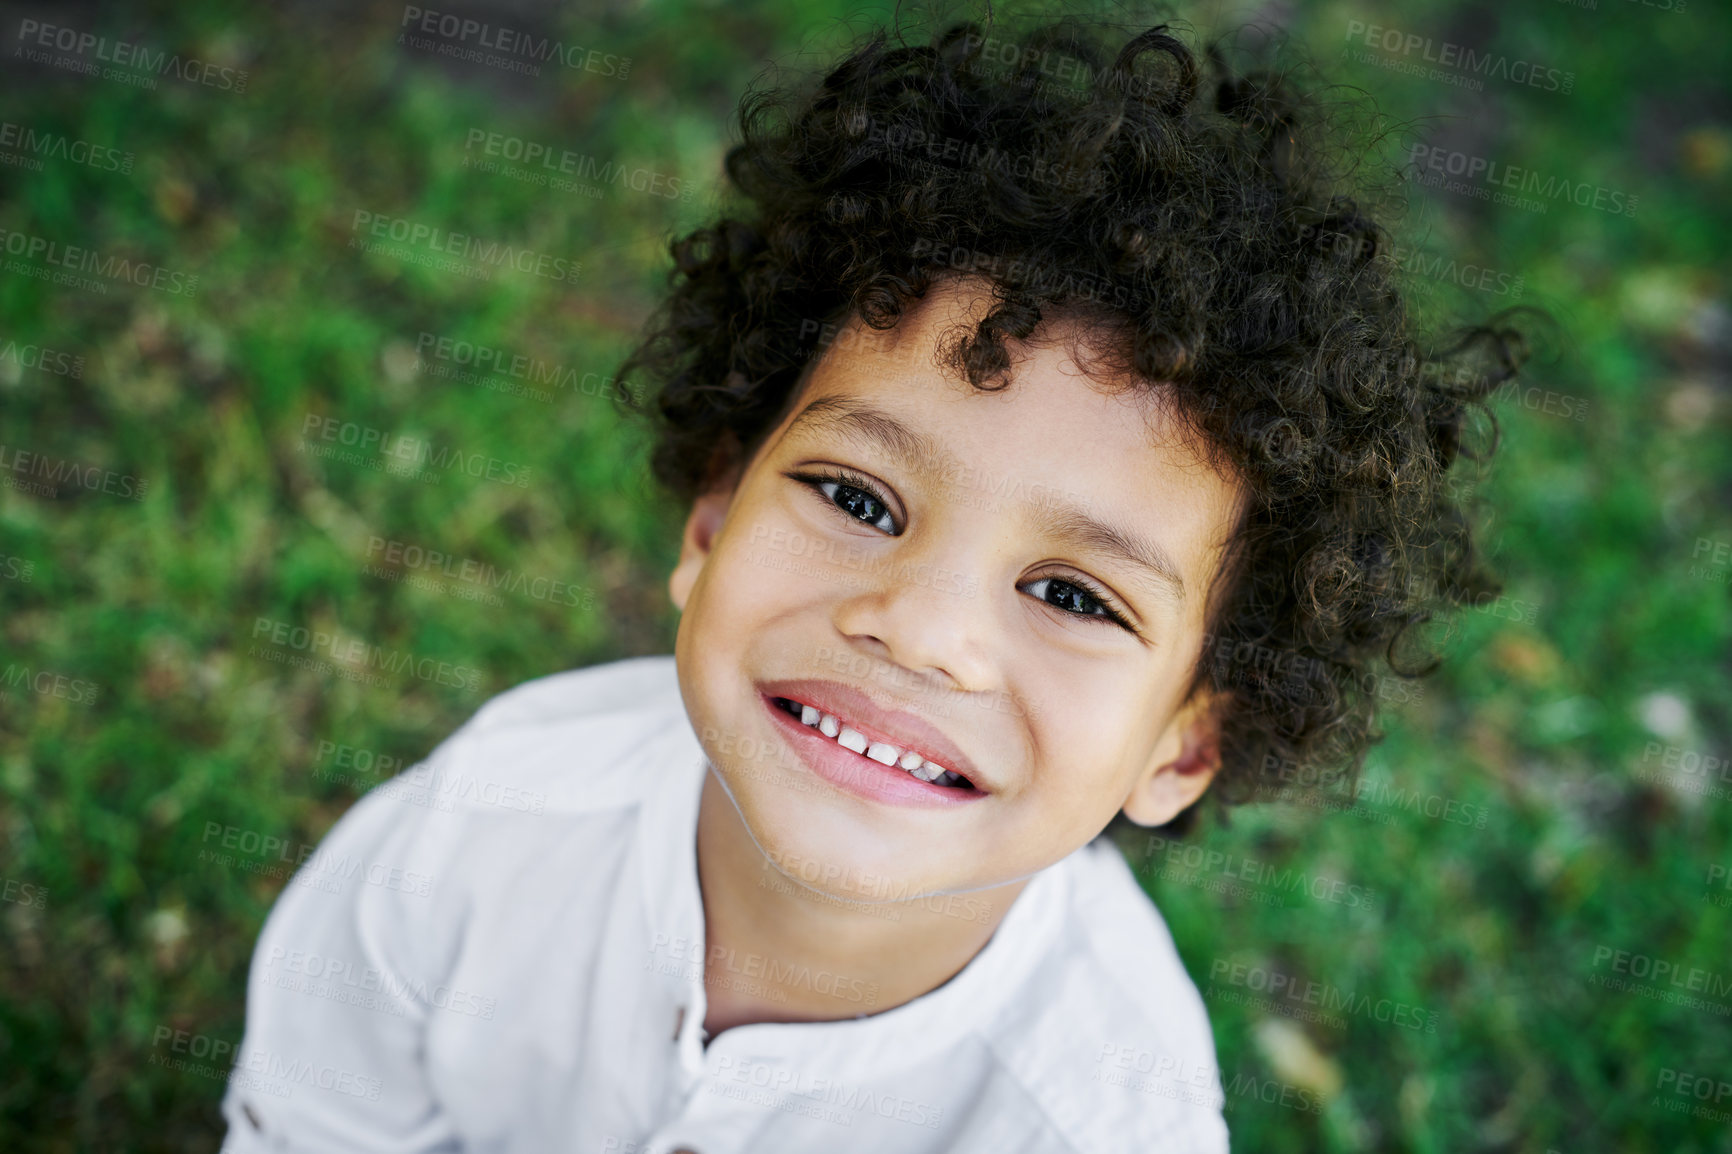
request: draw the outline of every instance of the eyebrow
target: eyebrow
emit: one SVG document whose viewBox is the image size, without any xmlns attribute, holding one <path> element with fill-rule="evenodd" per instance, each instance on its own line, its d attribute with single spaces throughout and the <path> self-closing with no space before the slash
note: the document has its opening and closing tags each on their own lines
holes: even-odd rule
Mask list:
<svg viewBox="0 0 1732 1154">
<path fill-rule="evenodd" d="M 817 398 L 795 417 L 784 432 L 784 437 L 791 436 L 796 430 L 809 426 L 815 431 L 830 431 L 862 437 L 917 471 L 943 475 L 946 456 L 931 438 L 910 428 L 895 418 L 861 401 L 835 395 Z"/>
<path fill-rule="evenodd" d="M 1048 496 L 1034 507 L 1047 515 L 1048 534 L 1081 550 L 1105 554 L 1131 567 L 1153 593 L 1181 606 L 1186 599 L 1186 586 L 1172 557 L 1156 543 L 1142 539 L 1092 515 L 1074 501 Z M 911 469 L 935 476 L 944 476 L 946 455 L 931 438 L 864 402 L 838 395 L 815 399 L 792 420 L 782 436 L 787 437 L 802 428 L 862 437 Z"/>
<path fill-rule="evenodd" d="M 1180 606 L 1186 600 L 1186 586 L 1170 556 L 1158 546 L 1093 517 L 1071 502 L 1053 499 L 1044 506 L 1051 511 L 1050 532 L 1059 539 L 1071 542 L 1081 548 L 1109 555 L 1128 565 L 1144 579 L 1144 584 L 1154 592 Z"/>
</svg>

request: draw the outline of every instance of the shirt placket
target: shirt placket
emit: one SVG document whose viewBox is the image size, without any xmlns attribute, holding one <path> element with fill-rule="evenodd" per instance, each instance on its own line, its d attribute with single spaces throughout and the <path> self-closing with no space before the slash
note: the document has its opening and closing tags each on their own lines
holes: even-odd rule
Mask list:
<svg viewBox="0 0 1732 1154">
<path fill-rule="evenodd" d="M 678 1061 L 677 1100 L 672 1116 L 644 1143 L 643 1154 L 749 1154 L 752 1135 L 763 1126 L 765 1101 L 795 1083 L 795 1074 L 785 1059 L 767 1061 L 760 1056 L 747 1054 L 725 1034 L 703 1050 L 696 1041 L 697 1033 L 687 1034 L 683 1024 L 676 1045 L 697 1050 L 696 1054 L 682 1052 Z M 754 1077 L 759 1070 L 767 1073 L 762 1079 Z"/>
</svg>

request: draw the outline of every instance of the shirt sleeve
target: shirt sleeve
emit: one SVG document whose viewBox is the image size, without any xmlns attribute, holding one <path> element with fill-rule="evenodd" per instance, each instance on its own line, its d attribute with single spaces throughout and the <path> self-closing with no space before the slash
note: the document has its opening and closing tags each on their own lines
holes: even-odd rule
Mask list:
<svg viewBox="0 0 1732 1154">
<path fill-rule="evenodd" d="M 229 1128 L 223 1154 L 314 1151 L 427 1152 L 461 1150 L 457 1134 L 434 1092 L 424 1057 L 429 1010 L 453 955 L 460 897 L 440 868 L 462 815 L 439 811 L 437 790 L 417 787 L 448 746 L 423 763 L 368 793 L 339 820 L 281 893 L 261 932 L 249 972 L 245 1033 L 222 1107 Z"/>
</svg>

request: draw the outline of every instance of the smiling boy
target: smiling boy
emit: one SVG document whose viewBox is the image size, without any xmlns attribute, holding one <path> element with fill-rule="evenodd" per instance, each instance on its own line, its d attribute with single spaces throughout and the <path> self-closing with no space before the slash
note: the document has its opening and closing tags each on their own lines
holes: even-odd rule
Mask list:
<svg viewBox="0 0 1732 1154">
<path fill-rule="evenodd" d="M 848 355 L 821 357 L 803 391 L 734 484 L 697 499 L 670 588 L 684 615 L 675 651 L 682 697 L 699 734 L 729 732 L 760 749 L 784 747 L 834 789 L 800 793 L 738 756 L 712 756 L 698 823 L 699 868 L 712 943 L 749 942 L 773 957 L 873 974 L 891 1006 L 938 987 L 975 955 L 997 926 L 917 906 L 895 923 L 813 903 L 800 891 L 769 899 L 757 882 L 763 863 L 818 862 L 828 867 L 815 888 L 840 897 L 973 893 L 1001 916 L 1033 876 L 1093 838 L 1120 809 L 1141 825 L 1164 825 L 1204 792 L 1215 768 L 1214 739 L 1188 689 L 1205 628 L 1203 605 L 1242 501 L 1237 487 L 1202 463 L 1156 396 L 1133 389 L 1106 390 L 1080 370 L 1060 339 L 1029 350 L 1004 391 L 984 393 L 938 369 L 939 343 L 955 326 L 976 323 L 990 305 L 977 283 L 937 285 L 896 329 L 843 342 Z M 945 466 L 956 460 L 1040 494 L 1094 494 L 1090 505 L 1065 498 L 959 502 Z M 706 1025 L 712 1030 L 778 1013 L 774 1003 L 713 990 Z M 970 575 L 969 592 L 948 592 L 900 576 L 927 567 Z M 835 678 L 821 654 L 857 655 L 864 677 Z M 797 542 L 809 565 L 779 569 L 775 541 Z M 902 767 L 910 753 L 944 773 L 929 783 L 926 763 Z M 1054 336 L 1086 337 L 1085 328 L 1057 326 Z M 823 1015 L 821 998 L 799 1010 Z"/>
<path fill-rule="evenodd" d="M 1451 354 L 1473 371 L 1447 374 L 1417 346 L 1371 222 L 1322 177 L 1325 149 L 1271 77 L 1204 76 L 1191 51 L 1160 28 L 1103 49 L 1109 30 L 1065 26 L 1016 39 L 964 25 L 917 49 L 874 38 L 811 90 L 750 105 L 728 171 L 747 208 L 675 242 L 674 286 L 631 366 L 658 378 L 656 474 L 690 509 L 669 590 L 682 615 L 674 653 L 544 677 L 496 698 L 414 770 L 356 803 L 270 915 L 253 960 L 245 1041 L 226 1103 L 230 1150 L 930 1151 L 1225 1151 L 1222 1093 L 1206 1013 L 1163 922 L 1103 829 L 1171 824 L 1213 787 L 1241 800 L 1273 780 L 1269 766 L 1352 769 L 1365 750 L 1374 705 L 1358 678 L 1434 602 L 1460 601 L 1480 588 L 1466 531 L 1442 489 L 1470 406 L 1517 366 L 1507 333 L 1473 332 Z M 1237 643 L 1300 660 L 1234 666 Z M 431 878 L 414 893 L 371 879 Z"/>
</svg>

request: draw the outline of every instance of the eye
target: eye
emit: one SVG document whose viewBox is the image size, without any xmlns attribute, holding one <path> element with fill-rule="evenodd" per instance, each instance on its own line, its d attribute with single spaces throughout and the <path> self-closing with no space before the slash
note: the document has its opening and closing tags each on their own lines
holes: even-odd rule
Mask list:
<svg viewBox="0 0 1732 1154">
<path fill-rule="evenodd" d="M 850 475 L 806 475 L 790 474 L 794 479 L 806 484 L 821 494 L 835 507 L 850 517 L 890 535 L 896 535 L 897 531 L 887 503 L 870 483 L 863 478 Z"/>
<path fill-rule="evenodd" d="M 1078 617 L 1117 625 L 1133 633 L 1138 632 L 1126 619 L 1105 603 L 1103 593 L 1078 579 L 1043 577 L 1029 583 L 1022 588 L 1040 601 Z"/>
</svg>

